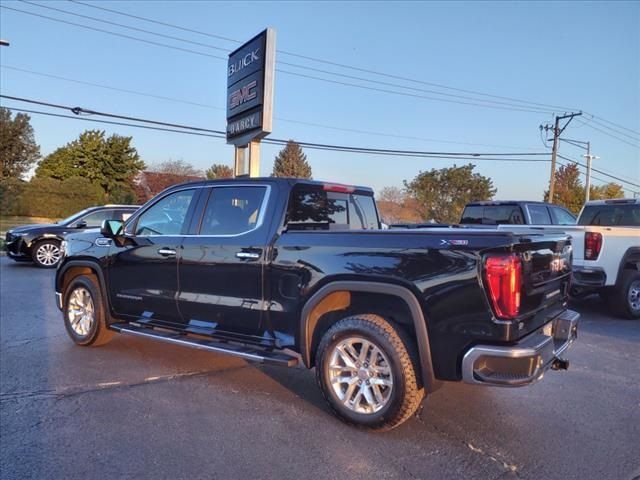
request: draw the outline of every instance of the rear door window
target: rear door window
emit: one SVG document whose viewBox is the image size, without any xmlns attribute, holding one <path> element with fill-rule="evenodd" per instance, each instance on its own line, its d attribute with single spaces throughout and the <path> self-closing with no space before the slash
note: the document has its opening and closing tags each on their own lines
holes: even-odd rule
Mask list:
<svg viewBox="0 0 640 480">
<path fill-rule="evenodd" d="M 265 200 L 267 187 L 262 186 L 243 186 L 239 187 L 213 187 L 202 220 L 200 230 L 200 235 L 223 236 L 240 235 L 251 231 L 259 227 L 263 219 L 262 205 Z"/>
<path fill-rule="evenodd" d="M 302 188 L 294 188 L 291 194 L 287 218 L 287 227 L 292 230 L 348 230 L 379 229 L 377 212 L 373 196 L 336 192 L 328 192 L 323 190 Z"/>
<path fill-rule="evenodd" d="M 551 219 L 546 205 L 541 205 L 531 204 L 527 206 L 531 219 L 531 224 L 536 225 L 546 225 L 551 224 Z"/>
<path fill-rule="evenodd" d="M 573 225 L 576 223 L 576 219 L 571 213 L 567 211 L 562 208 L 556 207 L 549 207 L 554 224 L 563 225 Z"/>
</svg>

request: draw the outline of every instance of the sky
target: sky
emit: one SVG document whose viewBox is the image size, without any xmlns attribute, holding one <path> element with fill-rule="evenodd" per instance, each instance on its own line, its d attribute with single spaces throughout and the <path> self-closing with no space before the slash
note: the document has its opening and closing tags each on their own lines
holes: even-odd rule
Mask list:
<svg viewBox="0 0 640 480">
<path fill-rule="evenodd" d="M 226 55 L 266 27 L 276 28 L 277 45 L 273 138 L 374 148 L 448 152 L 505 153 L 550 152 L 550 141 L 545 145 L 538 126 L 571 109 L 588 113 L 573 120 L 562 135 L 569 139 L 591 142 L 595 168 L 640 185 L 640 51 L 640 2 L 250 2 L 104 1 L 91 4 L 236 40 L 223 40 L 118 15 L 70 1 L 1 1 L 0 36 L 11 44 L 0 48 L 0 89 L 3 94 L 114 113 L 219 130 L 225 130 Z M 233 164 L 233 148 L 220 139 L 32 115 L 36 139 L 44 156 L 77 137 L 84 129 L 95 128 L 133 137 L 133 143 L 147 165 L 180 158 L 203 170 L 215 163 Z M 371 186 L 377 191 L 412 179 L 421 171 L 466 163 L 461 161 L 305 150 L 316 179 Z M 478 173 L 491 177 L 497 189 L 496 199 L 539 200 L 548 186 L 550 163 L 474 161 Z M 8 9 L 16 9 L 173 46 L 172 49 L 57 22 Z M 279 146 L 262 144 L 261 174 L 269 175 Z M 23 70 L 174 99 L 154 98 L 28 73 Z M 162 37 L 43 8 L 42 5 L 154 32 Z M 387 74 L 382 76 L 297 57 L 291 53 Z M 561 142 L 561 154 L 581 161 L 582 149 Z M 69 113 L 1 99 L 2 106 Z M 512 111 L 516 102 L 460 90 L 535 102 L 546 106 L 517 103 L 524 111 Z M 313 79 L 309 75 L 367 87 L 362 88 Z M 628 197 L 640 188 L 624 183 Z M 357 79 L 315 71 L 308 68 L 348 75 Z M 486 100 L 500 102 L 491 105 L 505 108 L 486 108 Z M 176 37 L 205 45 L 190 44 L 169 37 Z"/>
</svg>

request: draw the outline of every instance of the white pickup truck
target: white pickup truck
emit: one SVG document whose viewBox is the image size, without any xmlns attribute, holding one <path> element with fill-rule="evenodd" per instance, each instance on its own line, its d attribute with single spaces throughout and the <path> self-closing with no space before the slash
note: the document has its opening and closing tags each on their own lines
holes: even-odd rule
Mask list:
<svg viewBox="0 0 640 480">
<path fill-rule="evenodd" d="M 620 316 L 632 319 L 640 319 L 640 199 L 592 200 L 586 203 L 580 213 L 576 225 L 499 225 L 498 228 L 512 231 L 537 229 L 544 230 L 560 230 L 572 235 L 573 255 L 573 272 L 572 293 L 575 298 L 596 292 L 607 302 L 611 311 Z"/>
</svg>

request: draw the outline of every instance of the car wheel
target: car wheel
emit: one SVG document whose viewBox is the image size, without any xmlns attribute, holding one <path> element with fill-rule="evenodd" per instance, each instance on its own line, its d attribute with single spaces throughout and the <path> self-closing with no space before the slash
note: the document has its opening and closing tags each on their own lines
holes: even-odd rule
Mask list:
<svg viewBox="0 0 640 480">
<path fill-rule="evenodd" d="M 620 283 L 616 288 L 609 296 L 609 306 L 613 312 L 622 317 L 630 319 L 640 319 L 640 272 L 635 270 L 624 270 Z"/>
<path fill-rule="evenodd" d="M 324 397 L 335 414 L 345 422 L 374 430 L 389 430 L 401 424 L 414 414 L 424 397 L 424 390 L 420 384 L 417 353 L 414 342 L 402 331 L 378 315 L 365 314 L 348 317 L 339 321 L 326 332 L 319 344 L 316 356 L 316 378 Z"/>
<path fill-rule="evenodd" d="M 63 309 L 65 327 L 72 340 L 77 344 L 83 346 L 96 346 L 108 343 L 112 338 L 115 332 L 108 330 L 106 322 L 107 313 L 98 281 L 94 276 L 82 275 L 73 279 L 65 291 Z"/>
<path fill-rule="evenodd" d="M 47 268 L 55 268 L 59 262 L 61 257 L 60 242 L 56 240 L 42 240 L 35 244 L 32 251 L 32 258 L 34 262 L 38 267 Z"/>
</svg>

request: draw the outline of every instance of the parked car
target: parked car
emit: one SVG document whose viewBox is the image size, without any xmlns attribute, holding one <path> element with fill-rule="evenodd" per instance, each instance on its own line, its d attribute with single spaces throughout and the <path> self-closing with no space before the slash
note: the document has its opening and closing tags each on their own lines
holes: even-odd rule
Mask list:
<svg viewBox="0 0 640 480">
<path fill-rule="evenodd" d="M 105 221 L 102 230 L 68 235 L 55 282 L 56 297 L 68 335 L 77 345 L 103 345 L 117 332 L 236 356 L 254 361 L 291 367 L 301 360 L 307 368 L 315 367 L 317 382 L 332 410 L 346 422 L 374 429 L 390 429 L 402 423 L 414 413 L 424 398 L 448 381 L 494 386 L 524 386 L 540 379 L 548 369 L 566 369 L 569 363 L 561 357 L 577 336 L 579 314 L 566 309 L 571 273 L 571 240 L 565 234 L 518 233 L 488 229 L 381 230 L 372 189 L 293 179 L 264 178 L 204 181 L 172 187 L 148 202 L 127 221 Z"/>
<path fill-rule="evenodd" d="M 562 207 L 544 202 L 526 201 L 485 201 L 468 203 L 465 207 L 459 224 L 488 225 L 513 224 L 538 225 L 575 225 L 576 217 L 570 212 Z"/>
<path fill-rule="evenodd" d="M 5 238 L 6 242 L 5 248 L 9 257 L 16 261 L 33 261 L 38 267 L 51 268 L 56 266 L 60 259 L 60 245 L 67 234 L 94 228 L 99 228 L 105 219 L 115 219 L 125 221 L 139 206 L 123 205 L 107 205 L 88 208 L 54 224 L 36 224 L 17 227 L 8 231 Z"/>
<path fill-rule="evenodd" d="M 573 271 L 572 294 L 577 298 L 593 293 L 599 293 L 612 312 L 621 317 L 632 319 L 640 319 L 640 199 L 614 199 L 587 202 L 582 208 L 576 226 L 562 226 L 559 230 L 572 236 L 573 252 Z M 534 229 L 548 232 L 558 231 L 559 227 L 534 227 Z M 517 231 L 519 226 L 498 226 L 498 228 Z"/>
</svg>

